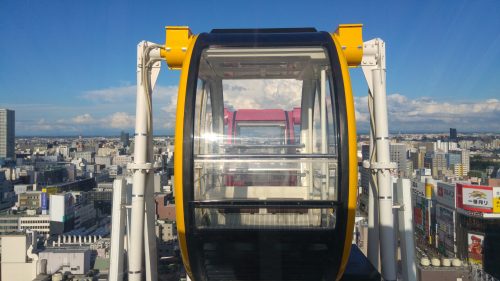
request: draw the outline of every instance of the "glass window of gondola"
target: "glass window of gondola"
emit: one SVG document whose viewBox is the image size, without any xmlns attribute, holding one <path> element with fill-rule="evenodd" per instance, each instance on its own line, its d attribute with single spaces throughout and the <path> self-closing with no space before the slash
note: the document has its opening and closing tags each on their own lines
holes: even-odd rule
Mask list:
<svg viewBox="0 0 500 281">
<path fill-rule="evenodd" d="M 195 225 L 199 228 L 250 228 L 254 227 L 333 228 L 335 224 L 335 208 L 315 207 L 314 202 L 335 201 L 337 197 L 337 131 L 333 102 L 334 98 L 332 71 L 327 51 L 322 47 L 305 46 L 272 48 L 264 47 L 247 48 L 210 46 L 202 51 L 199 66 L 195 101 L 193 153 L 194 157 L 193 184 L 194 200 L 198 202 L 216 202 L 217 206 L 201 206 L 195 209 Z M 301 202 L 311 202 L 314 204 L 301 204 Z"/>
</svg>

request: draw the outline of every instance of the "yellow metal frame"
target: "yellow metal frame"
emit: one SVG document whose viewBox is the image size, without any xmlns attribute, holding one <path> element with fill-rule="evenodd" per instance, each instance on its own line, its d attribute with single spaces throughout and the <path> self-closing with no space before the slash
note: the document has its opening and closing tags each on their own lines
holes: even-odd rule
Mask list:
<svg viewBox="0 0 500 281">
<path fill-rule="evenodd" d="M 190 62 L 194 45 L 198 36 L 192 36 L 185 55 L 185 61 L 183 61 L 181 75 L 179 84 L 177 106 L 174 151 L 174 182 L 175 196 L 180 199 L 176 201 L 176 216 L 177 232 L 182 258 L 186 271 L 189 276 L 192 276 L 192 272 L 190 266 L 187 247 L 184 209 L 183 194 L 183 163 L 184 117 L 185 104 L 187 83 L 189 71 Z"/>
<path fill-rule="evenodd" d="M 349 72 L 347 56 L 346 55 L 342 56 L 343 48 L 337 34 L 333 34 L 332 37 L 339 57 L 344 86 L 346 107 L 348 138 L 349 149 L 348 153 L 349 159 L 349 183 L 348 206 L 348 210 L 346 230 L 344 245 L 343 257 L 336 280 L 340 280 L 346 268 L 351 248 L 357 200 L 357 145 L 355 113 L 354 103 Z"/>
<path fill-rule="evenodd" d="M 181 74 L 178 93 L 174 151 L 176 156 L 174 159 L 175 191 L 176 196 L 182 200 L 176 200 L 176 215 L 178 236 L 182 258 L 187 274 L 192 277 L 192 271 L 190 267 L 185 230 L 183 192 L 183 166 L 184 114 L 186 92 L 190 61 L 193 49 L 197 36 L 192 34 L 188 27 L 166 27 L 166 49 L 161 51 L 161 55 L 165 58 L 171 69 L 182 69 Z M 343 258 L 336 280 L 340 280 L 345 270 L 350 253 L 354 224 L 357 195 L 357 155 L 355 114 L 354 103 L 348 67 L 359 66 L 363 53 L 362 47 L 363 43 L 361 30 L 362 24 L 353 24 L 351 25 L 341 25 L 332 36 L 337 52 L 339 56 L 344 85 L 348 131 L 349 155 L 349 180 L 348 215 L 344 245 Z"/>
</svg>

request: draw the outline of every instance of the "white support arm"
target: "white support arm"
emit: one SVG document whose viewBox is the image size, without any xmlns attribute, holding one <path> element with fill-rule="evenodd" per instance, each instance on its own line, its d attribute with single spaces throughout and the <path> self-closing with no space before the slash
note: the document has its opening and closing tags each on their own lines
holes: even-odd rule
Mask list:
<svg viewBox="0 0 500 281">
<path fill-rule="evenodd" d="M 143 267 L 144 254 L 155 258 L 150 258 L 146 259 L 146 280 L 157 281 L 156 265 L 151 264 L 156 261 L 156 247 L 148 244 L 144 249 L 145 243 L 151 243 L 150 235 L 146 240 L 144 234 L 150 232 L 154 233 L 154 226 L 149 223 L 145 223 L 145 216 L 149 214 L 145 212 L 145 195 L 152 194 L 146 191 L 146 187 L 154 172 L 150 167 L 152 167 L 153 155 L 152 139 L 153 127 L 152 122 L 153 118 L 152 113 L 152 92 L 159 74 L 161 61 L 160 50 L 161 46 L 150 42 L 142 41 L 137 48 L 137 92 L 136 115 L 136 126 L 134 153 L 134 163 L 129 167 L 133 173 L 133 180 L 131 210 L 130 245 L 128 280 L 133 281 L 141 281 L 144 274 Z M 152 200 L 152 198 L 146 198 L 146 200 Z"/>
<path fill-rule="evenodd" d="M 370 114 L 372 135 L 374 139 L 374 153 L 371 157 L 369 165 L 372 172 L 376 174 L 377 179 L 375 182 L 377 187 L 372 194 L 377 197 L 371 200 L 378 200 L 379 216 L 379 225 L 381 272 L 384 280 L 396 280 L 396 259 L 395 236 L 393 216 L 392 186 L 390 170 L 394 169 L 395 164 L 390 162 L 386 92 L 386 74 L 385 51 L 385 43 L 380 39 L 374 39 L 363 43 L 363 56 L 361 66 L 369 88 L 369 99 L 373 99 L 373 107 L 370 107 Z M 371 243 L 378 243 L 378 240 L 369 237 L 369 248 Z M 376 215 L 376 210 L 371 210 Z M 375 224 L 372 227 L 377 228 Z"/>
</svg>

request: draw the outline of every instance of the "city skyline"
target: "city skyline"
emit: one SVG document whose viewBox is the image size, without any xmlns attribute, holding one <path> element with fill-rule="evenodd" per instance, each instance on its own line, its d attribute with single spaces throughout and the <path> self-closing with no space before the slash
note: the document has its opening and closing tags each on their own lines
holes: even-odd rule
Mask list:
<svg viewBox="0 0 500 281">
<path fill-rule="evenodd" d="M 500 7 L 499 1 L 462 1 L 451 4 L 430 1 L 401 3 L 392 1 L 381 4 L 366 2 L 356 6 L 339 3 L 319 2 L 315 5 L 305 6 L 299 2 L 281 1 L 270 3 L 259 1 L 235 4 L 228 1 L 206 2 L 188 6 L 178 3 L 154 2 L 150 4 L 86 1 L 73 2 L 53 1 L 46 3 L 3 1 L 0 5 L 0 35 L 5 41 L 16 43 L 0 45 L 0 91 L 3 97 L 0 107 L 16 110 L 16 132 L 18 136 L 39 135 L 117 135 L 122 130 L 133 132 L 135 109 L 135 48 L 140 39 L 164 43 L 164 25 L 189 25 L 194 33 L 207 32 L 213 28 L 246 27 L 278 27 L 313 26 L 320 30 L 333 31 L 338 24 L 357 22 L 364 23 L 364 41 L 378 36 L 387 42 L 388 68 L 387 72 L 390 131 L 395 132 L 445 132 L 452 126 L 460 132 L 500 132 L 500 87 L 496 81 L 499 73 L 495 66 L 500 62 L 500 36 L 496 30 L 500 25 L 500 20 L 495 13 Z M 177 90 L 178 71 L 168 71 L 164 64 L 154 95 L 155 134 L 173 135 Z M 360 69 L 351 70 L 357 112 L 358 132 L 368 132 L 368 119 L 366 97 L 367 88 Z M 283 17 L 275 17 L 276 10 L 281 12 Z"/>
<path fill-rule="evenodd" d="M 500 89 L 498 65 L 500 61 L 500 0 L 415 1 L 352 2 L 280 0 L 274 1 L 194 1 L 52 0 L 46 1 L 2 0 L 0 8 L 0 103 L 0 280 L 106 280 L 110 281 L 263 280 L 420 280 L 500 280 Z M 157 76 L 161 59 L 163 71 Z"/>
<path fill-rule="evenodd" d="M 47 263 L 46 274 L 57 276 L 57 271 L 66 260 L 52 255 L 64 249 L 65 256 L 71 255 L 69 270 L 74 274 L 94 274 L 105 280 L 106 274 L 120 271 L 111 269 L 112 255 L 107 254 L 114 247 L 110 236 L 117 217 L 110 218 L 110 209 L 118 203 L 112 200 L 112 191 L 123 178 L 131 179 L 133 172 L 129 169 L 136 146 L 129 144 L 129 135 L 124 131 L 120 137 L 62 137 L 16 138 L 16 159 L 1 161 L 0 178 L 0 205 L 4 208 L 0 214 L 0 232 L 3 243 L 2 252 L 2 280 L 32 280 L 39 272 L 19 268 L 36 268 L 38 259 L 27 259 L 23 257 L 36 255 Z M 398 168 L 390 173 L 402 183 L 406 181 L 407 196 L 409 208 L 404 208 L 412 219 L 410 236 L 415 237 L 414 244 L 407 245 L 405 249 L 417 249 L 413 259 L 418 272 L 451 276 L 490 275 L 499 276 L 492 258 L 496 256 L 498 246 L 483 246 L 484 252 L 470 250 L 471 238 L 480 241 L 498 241 L 495 235 L 499 231 L 488 227 L 499 226 L 500 208 L 500 172 L 498 168 L 499 135 L 465 134 L 454 142 L 450 139 L 454 134 L 451 129 L 448 133 L 420 135 L 402 134 L 392 140 L 389 148 L 390 160 Z M 172 274 L 172 267 L 176 265 L 175 273 L 182 276 L 180 259 L 171 259 L 178 244 L 176 233 L 175 196 L 172 192 L 174 141 L 168 137 L 154 137 L 153 149 L 155 155 L 154 188 L 154 199 L 157 204 L 155 230 L 158 241 L 157 254 L 159 258 L 158 271 L 161 280 L 183 280 Z M 361 176 L 358 187 L 361 192 L 358 202 L 355 233 L 356 249 L 368 257 L 370 241 L 366 222 L 369 198 L 370 170 L 358 165 Z M 362 134 L 357 143 L 358 164 L 369 159 L 370 153 L 368 136 Z M 25 239 L 30 239 L 30 230 L 36 230 L 43 242 L 35 249 L 27 250 Z M 89 251 L 96 255 L 96 262 L 81 264 L 83 259 L 74 257 Z M 479 192 L 485 192 L 479 209 L 466 199 Z M 419 280 L 436 280 L 421 273 Z M 430 193 L 426 192 L 428 183 L 432 184 Z M 427 216 L 434 209 L 437 216 Z M 247 177 L 248 182 L 254 184 L 251 177 Z M 404 189 L 398 184 L 398 192 Z M 129 234 L 124 232 L 118 238 Z M 168 256 L 169 264 L 164 262 Z"/>
</svg>

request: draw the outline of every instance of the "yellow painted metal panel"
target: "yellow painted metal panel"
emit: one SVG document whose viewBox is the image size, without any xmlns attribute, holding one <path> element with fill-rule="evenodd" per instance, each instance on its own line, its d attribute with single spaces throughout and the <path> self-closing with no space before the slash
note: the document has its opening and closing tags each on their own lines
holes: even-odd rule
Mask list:
<svg viewBox="0 0 500 281">
<path fill-rule="evenodd" d="M 175 155 L 174 160 L 174 176 L 176 203 L 176 220 L 178 237 L 182 258 L 186 271 L 190 277 L 192 276 L 191 271 L 187 249 L 187 244 L 185 232 L 185 221 L 183 195 L 183 161 L 184 117 L 185 103 L 190 61 L 194 45 L 196 41 L 197 36 L 194 35 L 187 50 L 185 62 L 182 67 L 181 75 L 179 85 L 177 105 L 174 151 Z"/>
<path fill-rule="evenodd" d="M 191 30 L 186 26 L 166 26 L 166 38 L 165 49 L 161 49 L 161 55 L 166 61 L 170 69 L 181 69 L 185 60 L 187 56 L 187 50 L 193 36 Z"/>
<path fill-rule="evenodd" d="M 354 67 L 358 66 L 361 62 L 363 54 L 362 24 L 341 24 L 334 33 L 341 47 L 342 52 L 346 59 L 348 66 Z"/>
<path fill-rule="evenodd" d="M 337 276 L 337 280 L 340 280 L 346 268 L 351 248 L 356 208 L 357 196 L 357 145 L 355 115 L 354 103 L 347 61 L 345 57 L 341 55 L 339 55 L 340 64 L 341 68 L 344 85 L 346 106 L 348 138 L 349 148 L 349 185 L 348 208 L 348 218 L 346 224 L 346 234 L 344 244 L 344 252 L 343 252 L 341 265 Z M 335 33 L 332 37 L 337 51 L 340 54 L 342 53 L 341 45 Z"/>
</svg>

